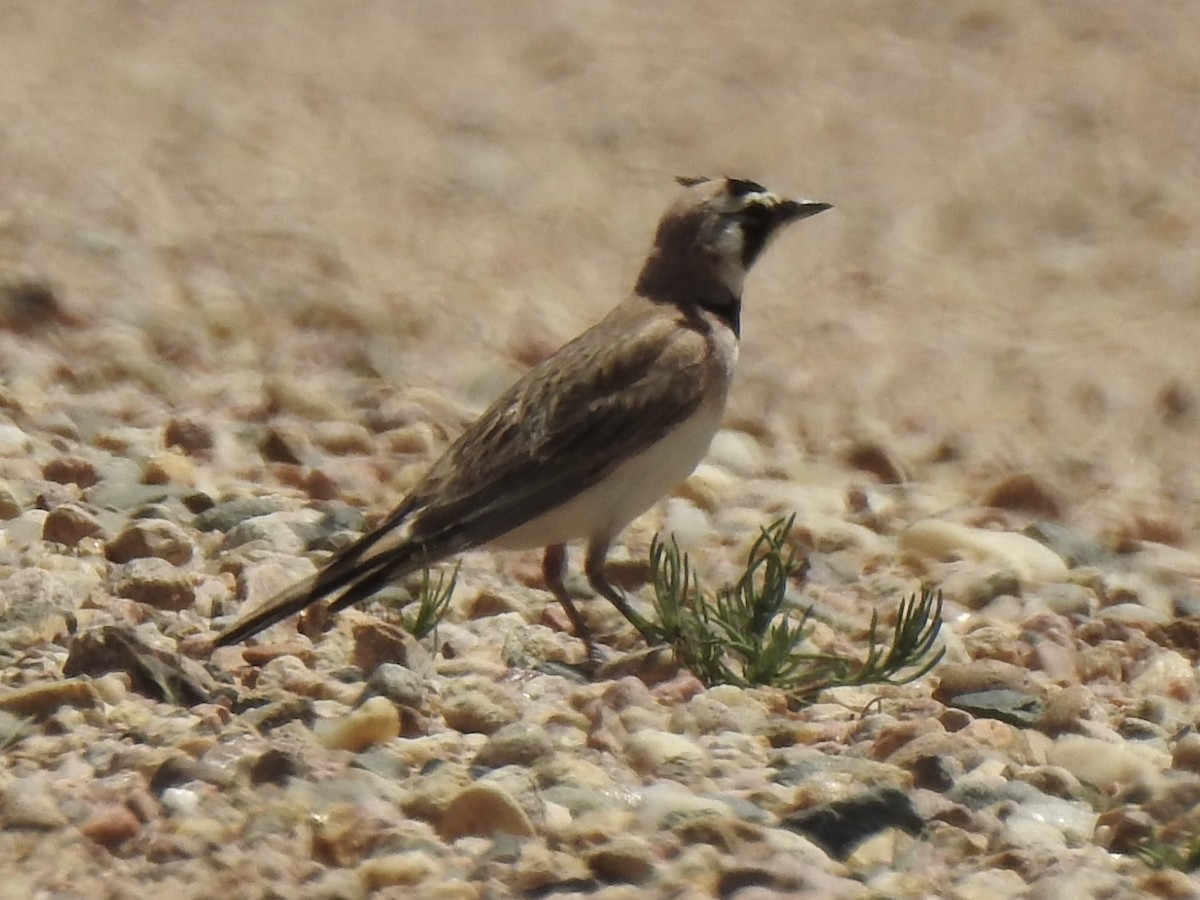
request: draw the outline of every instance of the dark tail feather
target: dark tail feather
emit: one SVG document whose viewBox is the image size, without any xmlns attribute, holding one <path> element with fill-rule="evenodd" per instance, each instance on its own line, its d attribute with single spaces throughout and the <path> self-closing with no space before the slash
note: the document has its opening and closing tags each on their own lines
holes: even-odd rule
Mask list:
<svg viewBox="0 0 1200 900">
<path fill-rule="evenodd" d="M 402 562 L 383 566 L 357 580 L 339 597 L 329 604 L 329 611 L 336 612 L 367 598 L 381 589 L 388 583 L 419 568 L 420 564 L 415 558 Z"/>
<path fill-rule="evenodd" d="M 389 581 L 419 567 L 423 558 L 420 545 L 415 544 L 395 549 L 380 556 L 361 560 L 363 552 L 376 542 L 377 534 L 371 533 L 369 543 L 365 540 L 353 545 L 315 574 L 287 588 L 256 609 L 243 616 L 222 631 L 213 641 L 214 647 L 237 643 L 289 617 L 339 591 L 346 591 L 330 605 L 331 611 L 339 610 L 369 596 Z"/>
<path fill-rule="evenodd" d="M 255 634 L 319 601 L 327 594 L 320 582 L 321 573 L 317 573 L 284 590 L 259 607 L 244 615 L 222 631 L 213 641 L 214 648 L 239 642 Z"/>
</svg>

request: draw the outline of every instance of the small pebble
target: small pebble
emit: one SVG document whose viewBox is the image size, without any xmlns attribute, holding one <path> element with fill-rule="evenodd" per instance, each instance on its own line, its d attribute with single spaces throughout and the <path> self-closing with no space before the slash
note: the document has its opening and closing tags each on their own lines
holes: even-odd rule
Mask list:
<svg viewBox="0 0 1200 900">
<path fill-rule="evenodd" d="M 99 475 L 95 466 L 91 461 L 78 456 L 61 456 L 48 461 L 43 467 L 42 471 L 43 477 L 50 481 L 62 484 L 73 484 L 83 488 L 89 487 L 99 482 Z"/>
<path fill-rule="evenodd" d="M 714 437 L 709 447 L 707 458 L 711 463 L 719 466 L 737 475 L 750 476 L 760 471 L 763 465 L 763 453 L 756 439 L 745 432 L 722 428 Z"/>
<path fill-rule="evenodd" d="M 181 455 L 177 452 L 167 452 L 150 455 L 145 459 L 142 469 L 142 481 L 149 486 L 167 486 L 171 485 L 193 487 L 197 481 L 197 472 L 195 464 L 187 457 Z"/>
<path fill-rule="evenodd" d="M 976 528 L 940 520 L 928 519 L 909 526 L 900 534 L 900 544 L 902 548 L 927 554 L 939 558 L 957 554 L 965 555 L 1013 570 L 1021 580 L 1042 581 L 1060 581 L 1066 578 L 1068 570 L 1061 557 L 1042 544 L 1021 534 Z"/>
<path fill-rule="evenodd" d="M 390 854 L 365 860 L 356 871 L 365 889 L 374 892 L 385 888 L 403 886 L 410 887 L 418 884 L 427 879 L 437 871 L 435 863 L 423 852 L 403 852 Z"/>
<path fill-rule="evenodd" d="M 475 757 L 474 765 L 495 768 L 507 765 L 530 766 L 553 752 L 553 744 L 547 732 L 540 726 L 518 722 L 502 727 L 491 735 Z"/>
<path fill-rule="evenodd" d="M 1127 786 L 1157 785 L 1161 773 L 1170 766 L 1170 757 L 1164 752 L 1131 742 L 1112 742 L 1079 735 L 1067 735 L 1057 738 L 1046 753 L 1046 762 L 1065 768 L 1082 781 L 1102 789 L 1112 785 Z"/>
<path fill-rule="evenodd" d="M 18 426 L 10 422 L 0 422 L 0 454 L 7 456 L 15 456 L 27 453 L 30 447 L 29 436 Z"/>
<path fill-rule="evenodd" d="M 1200 734 L 1193 732 L 1179 738 L 1175 745 L 1172 755 L 1172 768 L 1196 772 L 1200 772 Z"/>
<path fill-rule="evenodd" d="M 192 559 L 193 546 L 184 529 L 172 522 L 162 519 L 142 519 L 132 523 L 106 544 L 105 553 L 108 559 L 117 563 L 125 563 L 134 559 L 150 557 L 160 558 L 175 565 L 183 565 Z"/>
<path fill-rule="evenodd" d="M 141 824 L 133 813 L 123 806 L 115 805 L 106 805 L 97 810 L 81 825 L 80 830 L 84 836 L 111 851 L 115 851 L 122 844 L 134 837 L 139 831 Z"/>
<path fill-rule="evenodd" d="M 63 680 L 40 682 L 0 692 L 0 710 L 22 716 L 46 717 L 65 704 L 78 708 L 90 708 L 96 704 L 96 693 L 88 679 L 71 678 Z"/>
<path fill-rule="evenodd" d="M 1056 519 L 1061 517 L 1062 504 L 1056 492 L 1035 475 L 1028 473 L 1020 473 L 1006 478 L 989 487 L 983 499 L 984 505 L 1007 509 L 1019 510 L 1050 519 Z"/>
<path fill-rule="evenodd" d="M 354 663 L 365 673 L 369 674 L 386 665 L 397 664 L 411 668 L 418 660 L 423 661 L 427 654 L 416 639 L 401 627 L 387 622 L 376 621 L 356 625 L 353 630 L 354 645 L 353 656 Z"/>
<path fill-rule="evenodd" d="M 1176 650 L 1163 650 L 1154 654 L 1152 658 L 1142 665 L 1132 679 L 1131 688 L 1139 695 L 1168 697 L 1183 701 L 1191 702 L 1196 699 L 1198 691 L 1198 678 L 1196 670 L 1192 663 Z"/>
<path fill-rule="evenodd" d="M 83 539 L 103 533 L 103 528 L 94 516 L 76 504 L 64 503 L 50 510 L 45 518 L 41 535 L 43 540 L 73 547 L 78 545 Z"/>
<path fill-rule="evenodd" d="M 221 550 L 227 552 L 250 542 L 260 542 L 275 552 L 292 556 L 299 556 L 305 551 L 305 541 L 293 526 L 312 518 L 307 514 L 298 515 L 290 511 L 281 511 L 253 517 L 239 522 L 226 531 Z"/>
<path fill-rule="evenodd" d="M 467 682 L 458 682 L 450 685 L 443 699 L 443 716 L 448 727 L 463 733 L 493 734 L 501 728 L 518 720 L 519 712 L 509 695 L 486 682 L 475 680 Z"/>
<path fill-rule="evenodd" d="M 311 432 L 312 439 L 320 447 L 330 453 L 341 455 L 350 454 L 369 454 L 375 450 L 374 437 L 367 428 L 359 424 L 343 421 L 322 421 L 315 424 Z"/>
<path fill-rule="evenodd" d="M 405 666 L 394 663 L 383 663 L 372 671 L 366 683 L 365 696 L 376 695 L 385 697 L 399 706 L 418 710 L 425 704 L 428 689 L 424 678 Z"/>
<path fill-rule="evenodd" d="M 164 426 L 163 443 L 165 447 L 178 447 L 190 455 L 200 455 L 209 453 L 214 448 L 215 442 L 211 427 L 206 423 L 191 418 L 174 417 Z"/>
<path fill-rule="evenodd" d="M 322 745 L 330 749 L 342 749 L 357 753 L 374 744 L 388 742 L 400 734 L 400 719 L 395 704 L 383 697 L 371 697 L 360 706 L 321 731 L 320 738 Z"/>
<path fill-rule="evenodd" d="M 689 772 L 701 763 L 704 757 L 703 751 L 689 738 L 674 733 L 650 729 L 639 729 L 627 738 L 626 747 L 630 764 L 642 774 L 668 777 L 673 773 L 678 775 Z"/>
<path fill-rule="evenodd" d="M 0 520 L 9 520 L 17 517 L 21 513 L 23 508 L 21 502 L 7 482 L 0 481 Z"/>
<path fill-rule="evenodd" d="M 0 819 L 6 828 L 48 831 L 64 827 L 68 822 L 43 778 L 33 778 L 8 783 L 0 792 Z"/>
<path fill-rule="evenodd" d="M 196 579 L 191 573 L 180 570 L 166 560 L 153 557 L 133 559 L 115 571 L 111 589 L 114 595 L 132 600 L 162 610 L 180 611 L 191 607 L 196 598 Z"/>
<path fill-rule="evenodd" d="M 282 507 L 280 501 L 269 497 L 256 497 L 231 500 L 218 503 L 197 514 L 194 525 L 200 531 L 214 531 L 226 533 L 239 523 L 245 520 L 278 512 Z"/>
<path fill-rule="evenodd" d="M 587 864 L 596 877 L 605 882 L 631 884 L 640 884 L 649 880 L 655 872 L 656 859 L 645 839 L 620 834 L 601 846 L 589 852 L 585 858 Z"/>
<path fill-rule="evenodd" d="M 500 786 L 486 782 L 477 782 L 461 790 L 451 801 L 442 814 L 438 823 L 438 830 L 443 839 L 451 841 L 466 835 L 492 837 L 498 834 L 511 834 L 521 836 L 531 836 L 537 833 L 528 815 L 512 796 Z"/>
</svg>

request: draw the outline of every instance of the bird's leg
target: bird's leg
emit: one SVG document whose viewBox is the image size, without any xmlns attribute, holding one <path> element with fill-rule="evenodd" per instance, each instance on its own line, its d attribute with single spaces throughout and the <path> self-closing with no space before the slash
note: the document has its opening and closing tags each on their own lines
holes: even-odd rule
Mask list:
<svg viewBox="0 0 1200 900">
<path fill-rule="evenodd" d="M 588 544 L 585 565 L 585 574 L 592 588 L 603 597 L 611 602 L 642 635 L 647 642 L 652 645 L 660 642 L 662 638 L 657 628 L 632 609 L 625 597 L 608 582 L 605 571 L 606 559 L 610 541 L 597 539 Z"/>
<path fill-rule="evenodd" d="M 601 662 L 592 639 L 590 630 L 578 609 L 571 598 L 565 586 L 565 577 L 567 573 L 567 553 L 565 544 L 546 546 L 543 559 L 543 575 L 546 586 L 558 601 L 570 619 L 576 636 L 583 641 L 589 662 L 596 663 Z"/>
</svg>

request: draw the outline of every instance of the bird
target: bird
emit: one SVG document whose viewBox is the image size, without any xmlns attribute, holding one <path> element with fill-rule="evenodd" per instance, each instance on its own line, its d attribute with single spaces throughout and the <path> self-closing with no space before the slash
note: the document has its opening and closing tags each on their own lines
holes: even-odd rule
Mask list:
<svg viewBox="0 0 1200 900">
<path fill-rule="evenodd" d="M 782 197 L 755 181 L 734 177 L 680 177 L 681 192 L 659 220 L 652 245 L 631 293 L 602 319 L 530 369 L 471 423 L 379 525 L 336 553 L 316 573 L 286 589 L 218 632 L 213 647 L 237 643 L 323 600 L 331 613 L 360 602 L 391 582 L 472 548 L 511 549 L 543 548 L 542 571 L 547 589 L 561 605 L 591 659 L 597 659 L 591 633 L 565 586 L 568 542 L 586 541 L 584 573 L 593 590 L 613 604 L 651 643 L 655 632 L 605 576 L 609 546 L 628 524 L 685 480 L 703 458 L 721 423 L 737 359 L 744 278 L 768 245 L 786 226 L 831 208 L 831 203 Z"/>
</svg>

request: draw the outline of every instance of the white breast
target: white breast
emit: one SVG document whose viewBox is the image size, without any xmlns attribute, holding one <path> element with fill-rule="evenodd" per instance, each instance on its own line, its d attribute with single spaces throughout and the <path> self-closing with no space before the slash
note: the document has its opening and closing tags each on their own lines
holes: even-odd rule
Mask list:
<svg viewBox="0 0 1200 900">
<path fill-rule="evenodd" d="M 658 442 L 622 463 L 602 481 L 569 498 L 563 503 L 492 542 L 492 546 L 507 549 L 541 547 L 584 538 L 611 538 L 624 528 L 627 524 L 684 481 L 703 458 L 722 418 L 724 404 L 722 396 L 719 403 L 706 404 Z"/>
</svg>

